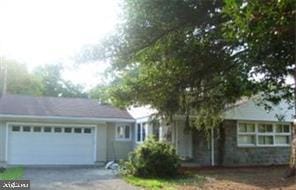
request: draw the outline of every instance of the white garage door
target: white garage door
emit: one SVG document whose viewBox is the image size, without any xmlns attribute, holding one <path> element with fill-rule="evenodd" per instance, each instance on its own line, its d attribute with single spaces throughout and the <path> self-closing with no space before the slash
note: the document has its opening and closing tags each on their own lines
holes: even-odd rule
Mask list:
<svg viewBox="0 0 296 190">
<path fill-rule="evenodd" d="M 82 127 L 48 126 L 13 125 L 9 126 L 8 149 L 8 163 L 16 165 L 83 165 L 94 164 L 94 128 L 90 127 Z"/>
</svg>

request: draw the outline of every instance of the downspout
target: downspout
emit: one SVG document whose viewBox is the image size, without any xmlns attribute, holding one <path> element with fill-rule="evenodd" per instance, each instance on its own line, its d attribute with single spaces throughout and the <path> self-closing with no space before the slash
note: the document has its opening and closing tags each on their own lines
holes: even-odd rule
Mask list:
<svg viewBox="0 0 296 190">
<path fill-rule="evenodd" d="M 211 166 L 214 166 L 215 165 L 214 158 L 215 160 L 214 155 L 214 130 L 215 129 L 211 128 Z"/>
</svg>

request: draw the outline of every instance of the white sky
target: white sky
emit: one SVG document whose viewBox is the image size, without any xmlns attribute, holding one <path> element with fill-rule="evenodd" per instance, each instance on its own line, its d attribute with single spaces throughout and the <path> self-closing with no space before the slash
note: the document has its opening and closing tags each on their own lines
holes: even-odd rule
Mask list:
<svg viewBox="0 0 296 190">
<path fill-rule="evenodd" d="M 70 66 L 73 62 L 72 57 L 79 52 L 82 46 L 91 44 L 95 44 L 106 35 L 114 31 L 114 27 L 117 19 L 117 14 L 119 10 L 116 0 L 0 0 L 0 55 L 8 58 L 12 58 L 27 64 L 30 70 L 42 64 L 55 63 L 66 63 Z M 97 73 L 101 73 L 106 68 L 106 64 L 100 63 L 99 64 L 83 65 L 77 69 L 77 66 L 73 67 L 67 67 L 77 71 L 67 71 L 63 77 L 77 83 L 85 84 L 89 87 L 93 86 L 98 82 L 102 81 L 102 75 L 97 77 Z"/>
</svg>

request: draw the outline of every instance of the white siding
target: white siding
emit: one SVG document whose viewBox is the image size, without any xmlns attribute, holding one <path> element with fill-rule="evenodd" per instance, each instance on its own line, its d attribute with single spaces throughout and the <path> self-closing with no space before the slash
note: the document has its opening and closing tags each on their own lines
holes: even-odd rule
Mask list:
<svg viewBox="0 0 296 190">
<path fill-rule="evenodd" d="M 97 141 L 96 148 L 96 161 L 99 162 L 105 162 L 107 159 L 107 125 L 105 124 L 101 124 L 97 126 L 97 132 L 96 137 Z"/>
<path fill-rule="evenodd" d="M 131 140 L 123 140 L 125 141 L 120 140 L 116 140 L 116 123 L 107 123 L 107 159 L 108 161 L 113 160 L 127 159 L 128 158 L 128 154 L 133 150 L 133 143 L 134 135 L 133 130 L 134 132 L 134 127 L 132 126 L 130 131 L 132 136 Z"/>
<path fill-rule="evenodd" d="M 284 121 L 287 122 L 292 122 L 293 120 L 294 111 L 293 109 L 289 109 L 289 104 L 283 101 L 278 105 L 273 105 L 273 109 L 269 111 L 265 109 L 263 105 L 262 106 L 258 106 L 256 102 L 253 100 L 248 100 L 248 101 L 244 103 L 225 112 L 224 117 L 226 119 L 237 120 L 241 120 L 262 121 L 278 121 L 278 119 L 275 115 L 283 115 L 284 117 Z"/>
</svg>

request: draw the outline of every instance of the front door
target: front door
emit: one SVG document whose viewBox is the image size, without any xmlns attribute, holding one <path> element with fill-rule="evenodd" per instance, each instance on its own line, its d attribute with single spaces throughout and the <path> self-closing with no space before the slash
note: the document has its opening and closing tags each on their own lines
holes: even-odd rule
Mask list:
<svg viewBox="0 0 296 190">
<path fill-rule="evenodd" d="M 179 156 L 184 159 L 192 158 L 192 132 L 189 130 L 185 130 L 185 121 L 181 120 L 177 120 L 176 122 L 175 120 L 175 127 L 174 125 L 176 139 L 175 140 L 176 149 Z"/>
</svg>

